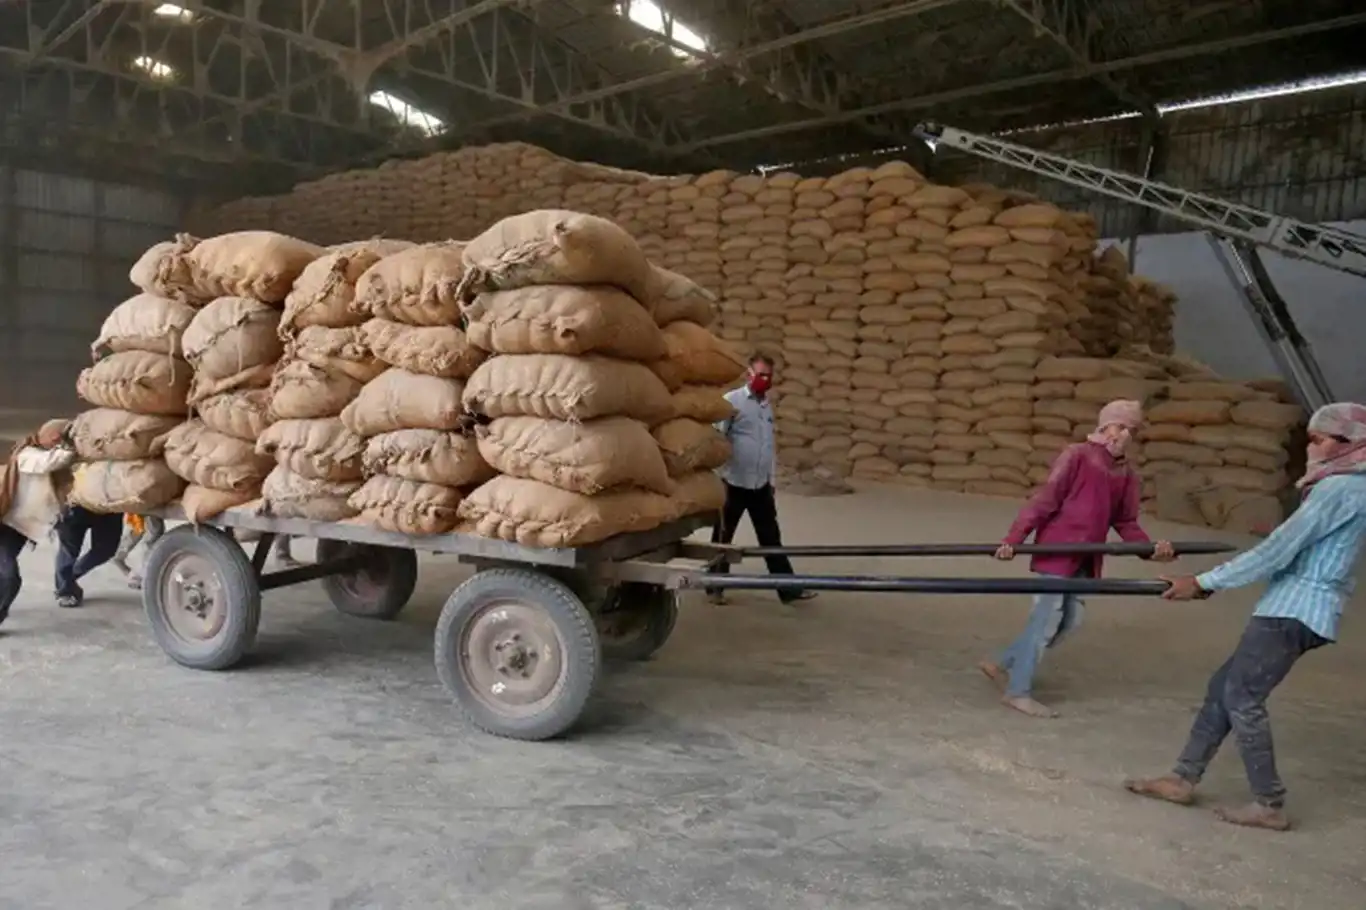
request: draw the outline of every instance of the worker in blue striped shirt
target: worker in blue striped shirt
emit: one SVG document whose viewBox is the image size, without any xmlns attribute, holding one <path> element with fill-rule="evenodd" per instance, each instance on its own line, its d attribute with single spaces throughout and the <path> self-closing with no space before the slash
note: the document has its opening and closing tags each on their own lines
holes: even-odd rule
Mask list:
<svg viewBox="0 0 1366 910">
<path fill-rule="evenodd" d="M 1354 567 L 1366 541 L 1366 406 L 1341 402 L 1318 409 L 1308 424 L 1308 468 L 1299 485 L 1305 496 L 1299 508 L 1260 544 L 1201 576 L 1170 578 L 1166 599 L 1187 600 L 1265 580 L 1268 585 L 1231 657 L 1214 673 L 1185 747 L 1170 775 L 1124 782 L 1130 792 L 1183 805 L 1194 803 L 1195 789 L 1224 739 L 1232 731 L 1256 801 L 1244 807 L 1216 809 L 1216 816 L 1232 824 L 1286 831 L 1290 825 L 1284 810 L 1285 790 L 1276 768 L 1266 700 L 1303 654 L 1336 640 L 1342 607 L 1352 593 Z"/>
</svg>

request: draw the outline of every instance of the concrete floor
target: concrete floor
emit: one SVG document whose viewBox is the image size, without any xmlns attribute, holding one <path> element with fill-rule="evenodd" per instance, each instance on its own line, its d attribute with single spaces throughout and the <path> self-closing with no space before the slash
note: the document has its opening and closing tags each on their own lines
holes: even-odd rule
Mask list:
<svg viewBox="0 0 1366 910">
<path fill-rule="evenodd" d="M 434 677 L 429 640 L 442 599 L 465 570 L 428 559 L 415 603 L 396 624 L 377 624 L 334 614 L 313 584 L 270 594 L 256 659 L 229 674 L 187 672 L 166 661 L 144 630 L 138 599 L 110 569 L 91 580 L 87 608 L 60 612 L 49 600 L 50 547 L 24 556 L 28 585 L 0 639 L 0 908 L 22 910 L 220 908 L 519 908 L 687 908 L 954 908 L 1156 910 L 1170 908 L 1361 908 L 1360 846 L 1366 824 L 1361 637 L 1349 619 L 1344 643 L 1308 657 L 1274 699 L 1273 714 L 1298 830 L 1284 836 L 1226 828 L 1205 811 L 1138 802 L 1117 787 L 1124 774 L 1164 771 L 1179 746 L 1208 673 L 1228 652 L 1253 600 L 1250 592 L 1195 605 L 1096 598 L 1078 638 L 1049 656 L 1038 693 L 1065 711 L 1059 721 L 1033 721 L 1002 710 L 972 663 L 1010 638 L 1024 618 L 1025 600 L 827 595 L 793 613 L 764 595 L 742 595 L 727 609 L 689 602 L 674 638 L 653 662 L 612 672 L 577 739 L 524 745 L 479 735 L 461 720 Z M 939 494 L 874 491 L 847 497 L 783 501 L 786 532 L 792 542 L 995 539 L 1016 504 Z M 1241 770 L 1232 754 L 1221 756 L 1206 786 L 1211 802 L 1243 799 Z M 1024 570 L 964 560 L 922 567 L 941 574 Z M 1111 567 L 1114 573 L 1153 574 L 1137 562 Z M 1209 536 L 1153 525 L 1176 538 Z M 828 569 L 875 570 L 856 561 Z"/>
</svg>

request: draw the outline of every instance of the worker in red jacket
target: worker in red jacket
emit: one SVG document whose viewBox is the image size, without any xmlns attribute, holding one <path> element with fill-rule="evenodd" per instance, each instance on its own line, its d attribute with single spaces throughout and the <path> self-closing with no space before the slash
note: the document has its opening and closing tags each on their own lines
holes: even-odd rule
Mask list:
<svg viewBox="0 0 1366 910">
<path fill-rule="evenodd" d="M 1142 421 L 1142 406 L 1138 401 L 1120 400 L 1107 404 L 1100 412 L 1096 430 L 1083 442 L 1066 447 L 1053 464 L 1048 479 L 1019 513 L 997 552 L 997 559 L 1012 560 L 1015 546 L 1025 543 L 1031 533 L 1038 544 L 1104 543 L 1112 527 L 1125 542 L 1147 542 L 1151 540 L 1139 525 L 1140 481 L 1125 454 Z M 1055 717 L 1057 712 L 1032 698 L 1033 678 L 1045 650 L 1056 645 L 1080 623 L 1083 603 L 1077 595 L 1045 594 L 1036 596 L 1025 629 L 997 659 L 982 661 L 979 668 L 1003 690 L 1003 704 L 1031 717 Z M 1037 555 L 1031 562 L 1031 571 L 1041 575 L 1068 578 L 1100 578 L 1102 559 L 1098 556 Z M 1174 558 L 1170 542 L 1158 541 L 1152 558 L 1163 561 Z"/>
</svg>

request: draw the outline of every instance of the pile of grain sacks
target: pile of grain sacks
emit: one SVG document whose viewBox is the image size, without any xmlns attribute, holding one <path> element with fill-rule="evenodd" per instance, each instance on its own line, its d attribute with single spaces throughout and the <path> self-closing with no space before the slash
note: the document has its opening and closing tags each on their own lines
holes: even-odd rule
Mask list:
<svg viewBox="0 0 1366 910">
<path fill-rule="evenodd" d="M 414 534 L 442 533 L 454 529 L 458 521 L 457 509 L 465 493 L 493 475 L 477 450 L 462 402 L 466 381 L 483 360 L 483 354 L 470 346 L 461 325 L 461 305 L 458 292 L 464 273 L 462 244 L 450 241 L 416 246 L 381 258 L 359 278 L 353 308 L 365 321 L 360 330 L 362 343 L 385 367 L 341 413 L 341 423 L 363 442 L 364 483 L 350 495 L 349 504 L 362 520 L 386 530 Z"/>
<path fill-rule="evenodd" d="M 79 396 L 96 407 L 75 417 L 70 435 L 82 463 L 76 468 L 71 502 L 98 512 L 121 512 L 164 505 L 179 496 L 185 485 L 162 458 L 167 437 L 185 418 L 192 371 L 183 358 L 182 337 L 195 314 L 190 305 L 144 291 L 119 304 L 107 317 L 91 349 L 96 363 L 81 373 L 76 384 Z"/>
<path fill-rule="evenodd" d="M 262 393 L 269 387 L 283 349 L 278 333 L 281 307 L 297 276 L 323 252 L 318 246 L 266 230 L 231 233 L 187 244 L 168 253 L 158 267 L 158 275 L 184 274 L 184 281 L 166 290 L 199 307 L 182 335 L 182 348 L 194 375 L 187 398 L 193 417 L 174 429 L 166 441 L 165 458 L 172 470 L 190 485 L 181 500 L 188 518 L 198 521 L 257 498 L 272 461 L 256 452 L 256 441 L 267 420 Z"/>
<path fill-rule="evenodd" d="M 693 427 L 716 436 L 709 426 L 678 424 L 674 393 L 695 382 L 732 382 L 744 371 L 743 361 L 703 327 L 682 317 L 709 314 L 709 302 L 679 277 L 653 268 L 630 234 L 603 218 L 546 209 L 504 219 L 469 243 L 464 252 L 470 342 L 493 355 L 474 372 L 464 390 L 464 407 L 480 419 L 478 449 L 498 474 L 466 497 L 458 510 L 475 533 L 535 546 L 581 546 L 621 533 L 645 530 L 686 514 L 716 510 L 722 502 L 720 481 L 701 464 L 715 465 L 717 444 L 702 452 Z M 656 428 L 671 447 L 668 460 L 650 429 Z M 653 310 L 670 322 L 661 330 Z"/>
</svg>

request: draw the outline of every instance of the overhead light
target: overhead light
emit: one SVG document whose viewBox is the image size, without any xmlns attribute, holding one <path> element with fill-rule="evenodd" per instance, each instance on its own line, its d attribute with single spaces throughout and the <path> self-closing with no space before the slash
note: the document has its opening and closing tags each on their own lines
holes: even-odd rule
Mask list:
<svg viewBox="0 0 1366 910">
<path fill-rule="evenodd" d="M 161 3 L 152 11 L 154 15 L 165 18 L 174 19 L 180 22 L 188 23 L 193 21 L 195 15 L 193 11 L 184 7 L 171 3 Z"/>
<path fill-rule="evenodd" d="M 147 73 L 156 79 L 169 80 L 175 77 L 175 70 L 169 65 L 146 55 L 142 55 L 132 59 L 133 66 Z"/>
</svg>

